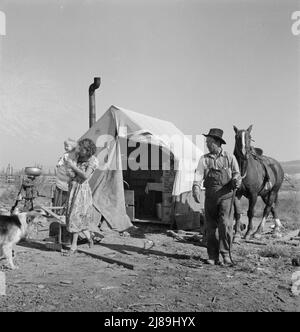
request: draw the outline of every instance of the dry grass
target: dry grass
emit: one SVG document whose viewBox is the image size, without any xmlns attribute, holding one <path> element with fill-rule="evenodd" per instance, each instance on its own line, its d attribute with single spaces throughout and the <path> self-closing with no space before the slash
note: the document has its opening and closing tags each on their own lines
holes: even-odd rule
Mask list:
<svg viewBox="0 0 300 332">
<path fill-rule="evenodd" d="M 295 230 L 300 228 L 300 192 L 292 191 L 288 191 L 290 192 L 285 192 L 281 193 L 279 203 L 279 216 L 284 223 L 285 227 L 291 230 Z"/>
<path fill-rule="evenodd" d="M 11 186 L 7 187 L 5 191 L 1 194 L 0 199 L 1 203 L 12 205 L 15 200 L 17 196 L 19 190 L 16 185 L 9 185 Z"/>
<path fill-rule="evenodd" d="M 10 205 L 14 204 L 21 186 L 21 179 L 20 179 L 14 183 L 10 185 L 6 185 L 5 189 L 2 193 L 0 197 L 0 202 L 6 205 Z M 36 181 L 37 186 L 38 190 L 41 195 L 49 196 L 50 198 L 51 189 L 51 185 L 47 182 L 47 178 L 43 176 L 40 176 Z"/>
<path fill-rule="evenodd" d="M 280 220 L 282 221 L 285 227 L 289 230 L 293 230 L 300 229 L 300 191 L 291 190 L 287 191 L 283 191 L 279 192 L 279 197 L 278 212 Z M 263 214 L 263 210 L 265 206 L 264 202 L 259 198 L 255 207 L 255 217 L 261 218 Z M 243 197 L 241 201 L 242 205 L 243 213 L 247 214 L 248 206 L 248 200 Z"/>
<path fill-rule="evenodd" d="M 286 258 L 290 257 L 291 254 L 289 248 L 283 246 L 275 245 L 269 245 L 258 251 L 258 253 L 261 257 L 276 258 Z"/>
<path fill-rule="evenodd" d="M 234 246 L 234 250 L 236 254 L 240 257 L 247 257 L 249 254 L 249 249 L 242 246 Z"/>
<path fill-rule="evenodd" d="M 255 265 L 252 263 L 247 261 L 243 261 L 238 263 L 237 271 L 243 272 L 249 274 L 255 274 L 257 273 L 257 269 Z"/>
</svg>

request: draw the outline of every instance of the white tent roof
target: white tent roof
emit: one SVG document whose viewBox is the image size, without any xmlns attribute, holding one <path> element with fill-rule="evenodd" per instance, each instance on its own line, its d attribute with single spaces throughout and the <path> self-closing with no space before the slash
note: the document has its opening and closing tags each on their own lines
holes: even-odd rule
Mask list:
<svg viewBox="0 0 300 332">
<path fill-rule="evenodd" d="M 97 149 L 97 155 L 101 168 L 110 169 L 117 167 L 116 169 L 121 169 L 121 151 L 119 138 L 127 138 L 134 141 L 149 142 L 152 144 L 161 146 L 164 149 L 172 152 L 174 156 L 176 170 L 177 170 L 172 194 L 176 196 L 191 190 L 192 186 L 194 172 L 200 157 L 203 153 L 204 145 L 204 139 L 202 142 L 201 147 L 197 147 L 190 138 L 183 134 L 173 123 L 128 110 L 115 106 L 111 106 L 104 114 L 81 138 L 90 138 L 96 143 Z"/>
</svg>

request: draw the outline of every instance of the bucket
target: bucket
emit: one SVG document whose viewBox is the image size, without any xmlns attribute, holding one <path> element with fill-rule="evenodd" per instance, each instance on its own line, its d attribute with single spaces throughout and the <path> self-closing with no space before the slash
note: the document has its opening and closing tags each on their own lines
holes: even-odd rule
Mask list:
<svg viewBox="0 0 300 332">
<path fill-rule="evenodd" d="M 162 218 L 162 205 L 161 203 L 157 203 L 156 206 L 156 213 L 159 220 L 163 219 Z"/>
<path fill-rule="evenodd" d="M 162 207 L 162 221 L 168 223 L 171 221 L 171 205 L 165 206 L 164 204 Z"/>
</svg>

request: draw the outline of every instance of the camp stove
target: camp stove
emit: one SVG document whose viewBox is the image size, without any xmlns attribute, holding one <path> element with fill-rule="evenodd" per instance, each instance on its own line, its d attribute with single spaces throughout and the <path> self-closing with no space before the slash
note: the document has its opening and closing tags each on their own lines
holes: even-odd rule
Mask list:
<svg viewBox="0 0 300 332">
<path fill-rule="evenodd" d="M 11 214 L 14 214 L 20 211 L 18 207 L 19 203 L 23 200 L 24 204 L 22 209 L 21 207 L 21 211 L 25 212 L 32 211 L 34 208 L 33 202 L 37 197 L 41 197 L 38 192 L 37 188 L 36 179 L 37 178 L 42 174 L 42 170 L 40 168 L 36 167 L 26 167 L 25 170 L 25 176 L 22 180 L 21 186 L 17 195 L 16 201 L 15 202 L 10 211 Z"/>
</svg>

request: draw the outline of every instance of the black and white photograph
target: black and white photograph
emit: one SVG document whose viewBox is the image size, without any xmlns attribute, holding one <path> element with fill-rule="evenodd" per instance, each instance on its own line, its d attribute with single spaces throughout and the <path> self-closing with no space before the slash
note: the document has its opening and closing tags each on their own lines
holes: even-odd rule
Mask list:
<svg viewBox="0 0 300 332">
<path fill-rule="evenodd" d="M 169 327 L 200 328 L 201 314 L 208 312 L 300 312 L 300 0 L 0 0 L 0 312 L 102 312 L 97 327 L 133 329 L 147 327 L 155 329 Z"/>
</svg>

